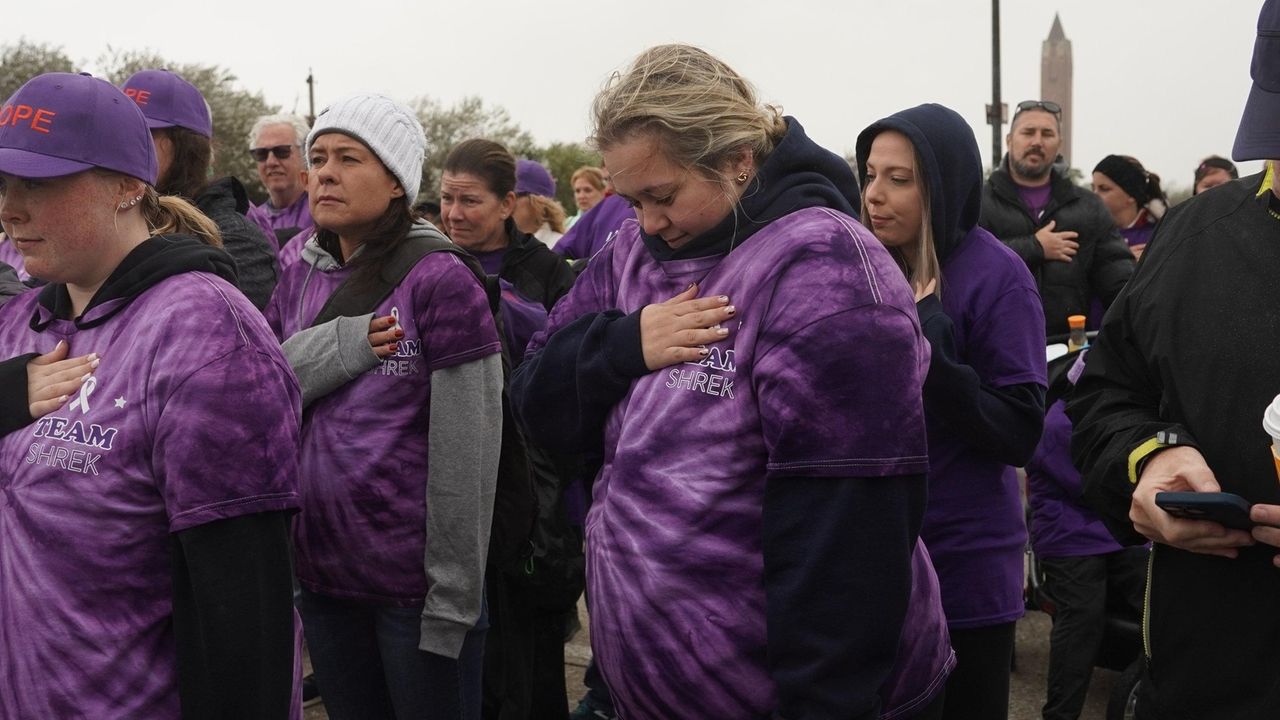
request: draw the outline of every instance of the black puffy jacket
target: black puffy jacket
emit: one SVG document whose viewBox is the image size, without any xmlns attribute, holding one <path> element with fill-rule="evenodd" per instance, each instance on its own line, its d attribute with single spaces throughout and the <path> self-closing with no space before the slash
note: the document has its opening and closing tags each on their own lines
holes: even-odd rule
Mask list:
<svg viewBox="0 0 1280 720">
<path fill-rule="evenodd" d="M 247 194 L 242 184 L 232 176 L 213 180 L 194 200 L 196 207 L 216 224 L 222 237 L 223 248 L 235 261 L 239 289 L 258 308 L 262 310 L 270 299 L 278 278 L 278 269 L 274 244 L 269 242 L 260 227 L 245 217 L 249 204 Z"/>
<path fill-rule="evenodd" d="M 509 282 L 525 296 L 543 305 L 548 313 L 558 300 L 569 292 L 576 278 L 576 274 L 564 257 L 556 254 L 535 238 L 516 229 L 513 221 L 506 222 L 509 239 L 509 244 L 500 266 L 499 277 Z"/>
<path fill-rule="evenodd" d="M 1013 249 L 1024 261 L 1036 279 L 1045 314 L 1046 334 L 1050 336 L 1068 333 L 1067 316 L 1076 314 L 1089 315 L 1092 298 L 1097 298 L 1105 308 L 1109 306 L 1133 273 L 1135 265 L 1133 255 L 1119 234 L 1107 209 L 1095 195 L 1077 186 L 1055 170 L 1051 177 L 1051 196 L 1040 220 L 1033 220 L 1019 196 L 1017 187 L 1009 173 L 1007 157 L 1000 169 L 993 171 L 984 186 L 979 224 Z M 1047 261 L 1034 232 L 1056 220 L 1055 231 L 1077 231 L 1078 253 L 1071 262 Z M 1096 326 L 1101 318 L 1090 317 L 1090 324 Z"/>
</svg>

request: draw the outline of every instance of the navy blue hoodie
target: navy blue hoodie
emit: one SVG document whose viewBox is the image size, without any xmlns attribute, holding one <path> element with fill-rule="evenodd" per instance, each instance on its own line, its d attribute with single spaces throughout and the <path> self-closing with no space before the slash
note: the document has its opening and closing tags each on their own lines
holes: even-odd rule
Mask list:
<svg viewBox="0 0 1280 720">
<path fill-rule="evenodd" d="M 922 328 L 933 350 L 924 396 L 927 414 L 955 420 L 948 425 L 971 446 L 988 448 L 993 455 L 1010 465 L 1023 466 L 1035 450 L 1044 423 L 1044 388 L 1037 383 L 1024 383 L 997 388 L 983 385 L 977 373 L 962 361 L 956 347 L 952 319 L 946 315 L 937 293 L 920 301 L 917 307 Z M 859 134 L 856 145 L 858 178 L 865 188 L 868 156 L 875 137 L 886 130 L 896 130 L 912 142 L 928 192 L 935 249 L 942 269 L 941 285 L 945 291 L 948 258 L 978 224 L 983 184 L 982 163 L 972 130 L 957 112 L 938 104 L 926 104 L 901 111 L 874 123 Z"/>
</svg>

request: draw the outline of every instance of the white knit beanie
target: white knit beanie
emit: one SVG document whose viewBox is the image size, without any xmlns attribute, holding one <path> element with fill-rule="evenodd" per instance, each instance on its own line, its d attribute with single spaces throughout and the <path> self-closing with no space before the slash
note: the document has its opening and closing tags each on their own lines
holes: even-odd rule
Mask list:
<svg viewBox="0 0 1280 720">
<path fill-rule="evenodd" d="M 422 126 L 411 109 L 387 96 L 376 94 L 358 94 L 336 101 L 319 114 L 306 141 L 308 164 L 312 145 L 318 136 L 331 132 L 340 132 L 364 142 L 401 184 L 410 205 L 414 202 L 419 190 L 425 149 L 425 136 Z"/>
</svg>

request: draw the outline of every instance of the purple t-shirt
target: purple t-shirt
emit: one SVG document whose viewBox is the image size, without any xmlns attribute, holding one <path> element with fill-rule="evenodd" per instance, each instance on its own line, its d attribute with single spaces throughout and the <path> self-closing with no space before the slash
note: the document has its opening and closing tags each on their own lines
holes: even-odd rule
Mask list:
<svg viewBox="0 0 1280 720">
<path fill-rule="evenodd" d="M 30 278 L 29 274 L 25 270 L 25 266 L 24 259 L 20 252 L 14 247 L 13 243 L 6 235 L 0 234 L 0 261 L 8 265 L 14 269 L 19 279 L 24 281 Z"/>
<path fill-rule="evenodd" d="M 608 242 L 614 237 L 625 221 L 636 217 L 635 211 L 626 200 L 617 195 L 609 195 L 589 211 L 565 233 L 553 248 L 556 253 L 571 259 L 590 259 Z"/>
<path fill-rule="evenodd" d="M 950 628 L 980 627 L 1012 621 L 1023 615 L 1023 553 L 1027 537 L 1016 470 L 961 440 L 943 421 L 929 416 L 929 502 L 921 537 L 927 542 L 939 580 Z M 981 227 L 974 228 L 955 248 L 942 268 L 941 300 L 945 314 L 952 320 L 957 354 L 977 374 L 983 384 L 997 388 L 1028 383 L 1047 385 L 1043 310 L 1033 277 L 1018 255 Z"/>
<path fill-rule="evenodd" d="M 1126 242 L 1128 246 L 1132 247 L 1147 244 L 1154 233 L 1155 224 L 1144 222 L 1132 227 L 1119 229 L 1119 232 Z"/>
<path fill-rule="evenodd" d="M 1052 183 L 1047 183 L 1041 186 L 1031 187 L 1017 185 L 1017 190 L 1020 198 L 1031 217 L 1038 223 L 1051 197 Z"/>
<path fill-rule="evenodd" d="M 239 291 L 212 274 L 189 272 L 161 280 L 99 326 L 80 329 L 70 320 L 54 320 L 41 333 L 31 329 L 31 317 L 50 318 L 34 292 L 17 297 L 0 310 L 0 343 L 7 355 L 48 350 L 65 338 L 73 355 L 98 352 L 102 362 L 82 390 L 61 408 L 0 440 L 0 718 L 180 718 L 172 611 L 171 534 L 220 519 L 296 508 L 301 394 L 268 324 Z M 84 314 L 88 322 L 120 304 L 110 300 Z"/>
<path fill-rule="evenodd" d="M 259 226 L 278 249 L 283 247 L 284 243 L 280 243 L 278 231 L 292 231 L 296 233 L 290 239 L 299 235 L 308 236 L 315 232 L 314 224 L 310 212 L 308 194 L 304 191 L 294 203 L 278 210 L 272 207 L 269 200 L 260 205 L 252 206 L 246 215 L 253 222 Z"/>
<path fill-rule="evenodd" d="M 518 366 L 522 362 L 526 347 L 536 333 L 545 327 L 547 319 L 547 311 L 542 304 L 523 295 L 508 281 L 501 279 L 499 281 L 501 291 L 500 306 L 503 328 L 512 367 Z"/>
<path fill-rule="evenodd" d="M 377 316 L 394 315 L 405 334 L 396 353 L 374 369 L 309 405 L 304 418 L 300 467 L 303 511 L 294 526 L 297 574 L 302 585 L 315 593 L 405 607 L 423 603 L 428 589 L 424 566 L 426 509 L 431 372 L 463 364 L 500 352 L 500 346 L 485 292 L 476 277 L 456 255 L 440 252 L 425 256 L 376 309 Z M 353 270 L 349 266 L 322 272 L 303 260 L 286 269 L 264 314 L 282 341 L 310 325 L 327 299 Z"/>
<path fill-rule="evenodd" d="M 727 339 L 711 345 L 706 360 L 667 367 L 637 379 L 606 420 L 604 458 L 587 521 L 587 561 L 593 650 L 622 717 L 766 718 L 777 703 L 767 661 L 761 518 L 766 479 L 793 476 L 887 476 L 923 472 L 928 468 L 920 387 L 929 357 L 910 291 L 884 247 L 854 220 L 831 210 L 812 208 L 792 213 L 758 232 L 726 256 L 656 262 L 645 247 L 633 219 L 598 254 L 548 319 L 549 334 L 587 313 L 616 309 L 628 314 L 673 297 L 696 280 L 702 295 L 727 294 L 738 310 Z M 880 692 L 886 717 L 928 701 L 943 682 L 952 659 L 932 570 L 922 543 L 914 555 L 915 586 L 905 620 L 894 672 Z M 538 334 L 529 349 L 541 347 L 546 335 Z"/>
<path fill-rule="evenodd" d="M 1031 526 L 1032 545 L 1039 557 L 1076 557 L 1105 554 L 1123 549 L 1106 529 L 1100 518 L 1082 503 L 1083 486 L 1081 476 L 1072 463 L 1070 448 L 1072 425 L 1064 410 L 1066 404 L 1060 400 L 1054 404 L 1046 415 L 1044 433 L 1035 453 L 1026 466 L 1029 502 L 1032 511 Z"/>
</svg>

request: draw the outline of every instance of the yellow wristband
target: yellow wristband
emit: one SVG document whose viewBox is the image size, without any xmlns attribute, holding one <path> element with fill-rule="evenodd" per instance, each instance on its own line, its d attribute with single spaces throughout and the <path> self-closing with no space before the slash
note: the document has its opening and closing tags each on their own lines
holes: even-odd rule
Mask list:
<svg viewBox="0 0 1280 720">
<path fill-rule="evenodd" d="M 1128 457 L 1128 477 L 1131 484 L 1136 485 L 1138 481 L 1138 466 L 1140 462 L 1155 451 L 1170 446 L 1158 437 L 1152 437 L 1142 443 L 1133 450 Z"/>
</svg>

